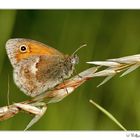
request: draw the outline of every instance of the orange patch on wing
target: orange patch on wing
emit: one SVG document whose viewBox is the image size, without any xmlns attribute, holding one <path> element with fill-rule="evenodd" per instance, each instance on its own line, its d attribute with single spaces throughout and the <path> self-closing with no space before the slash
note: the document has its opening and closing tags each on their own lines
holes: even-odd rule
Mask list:
<svg viewBox="0 0 140 140">
<path fill-rule="evenodd" d="M 62 56 L 64 55 L 55 49 L 50 47 L 47 47 L 49 46 L 42 44 L 44 45 L 40 44 L 33 44 L 29 43 L 28 46 L 27 52 L 20 52 L 20 49 L 16 55 L 16 59 L 18 62 L 22 60 L 23 59 L 25 59 L 32 56 L 42 55 L 51 56 L 55 56 L 53 55 L 57 56 L 56 55 Z"/>
</svg>

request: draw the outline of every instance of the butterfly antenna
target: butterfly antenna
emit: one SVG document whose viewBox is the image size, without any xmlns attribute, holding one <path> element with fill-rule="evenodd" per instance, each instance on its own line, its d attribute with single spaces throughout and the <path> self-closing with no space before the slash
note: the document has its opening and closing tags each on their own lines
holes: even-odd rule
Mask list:
<svg viewBox="0 0 140 140">
<path fill-rule="evenodd" d="M 10 89 L 9 80 L 9 74 L 8 76 L 8 82 L 7 89 L 8 87 L 7 92 L 7 101 L 8 107 L 10 105 L 9 94 Z"/>
<path fill-rule="evenodd" d="M 79 48 L 76 49 L 72 55 L 72 56 L 82 48 L 88 45 L 86 44 L 81 45 Z"/>
</svg>

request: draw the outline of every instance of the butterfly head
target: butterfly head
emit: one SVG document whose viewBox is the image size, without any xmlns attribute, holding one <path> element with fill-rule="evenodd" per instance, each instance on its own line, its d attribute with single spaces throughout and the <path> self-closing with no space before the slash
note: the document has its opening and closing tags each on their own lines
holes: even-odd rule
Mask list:
<svg viewBox="0 0 140 140">
<path fill-rule="evenodd" d="M 74 65 L 79 63 L 79 58 L 76 53 L 82 48 L 86 46 L 86 44 L 83 45 L 76 49 L 70 57 L 72 65 L 73 64 Z"/>
<path fill-rule="evenodd" d="M 79 58 L 76 54 L 71 56 L 70 57 L 70 61 L 72 65 L 78 64 L 79 62 Z"/>
</svg>

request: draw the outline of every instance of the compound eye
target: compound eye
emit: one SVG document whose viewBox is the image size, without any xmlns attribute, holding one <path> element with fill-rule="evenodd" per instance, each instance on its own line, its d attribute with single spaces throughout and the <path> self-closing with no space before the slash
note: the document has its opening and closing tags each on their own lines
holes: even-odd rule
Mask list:
<svg viewBox="0 0 140 140">
<path fill-rule="evenodd" d="M 21 52 L 25 53 L 27 50 L 27 46 L 25 45 L 21 45 L 20 48 L 20 52 Z"/>
</svg>

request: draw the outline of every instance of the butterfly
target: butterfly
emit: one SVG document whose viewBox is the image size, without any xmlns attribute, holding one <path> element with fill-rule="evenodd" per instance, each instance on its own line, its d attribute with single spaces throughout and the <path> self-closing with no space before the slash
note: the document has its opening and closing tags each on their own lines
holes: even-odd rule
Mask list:
<svg viewBox="0 0 140 140">
<path fill-rule="evenodd" d="M 60 83 L 62 83 L 64 79 L 68 78 L 73 74 L 75 67 L 79 60 L 78 56 L 74 54 L 76 52 L 85 45 L 84 45 L 80 47 L 71 55 L 66 55 L 51 47 L 40 42 L 34 40 L 21 38 L 16 38 L 14 39 L 9 39 L 6 43 L 6 50 L 11 63 L 13 67 L 13 75 L 15 84 L 19 87 L 21 91 L 22 91 L 27 95 L 33 97 L 34 97 L 43 93 L 53 88 Z"/>
</svg>

